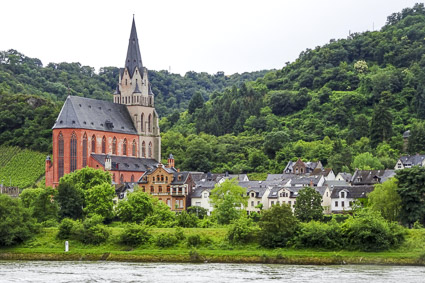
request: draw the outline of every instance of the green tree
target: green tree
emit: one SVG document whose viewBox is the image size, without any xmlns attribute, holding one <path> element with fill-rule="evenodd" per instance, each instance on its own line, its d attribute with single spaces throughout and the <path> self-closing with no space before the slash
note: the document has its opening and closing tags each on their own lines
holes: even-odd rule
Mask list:
<svg viewBox="0 0 425 283">
<path fill-rule="evenodd" d="M 216 216 L 219 224 L 229 224 L 233 220 L 239 218 L 241 209 L 247 205 L 247 200 L 246 189 L 238 185 L 236 178 L 226 180 L 220 184 L 216 184 L 210 195 L 210 200 L 215 209 L 213 212 Z"/>
<path fill-rule="evenodd" d="M 195 214 L 191 214 L 185 211 L 183 211 L 176 217 L 177 223 L 177 224 L 179 227 L 190 228 L 196 228 L 198 225 L 198 219 Z"/>
<path fill-rule="evenodd" d="M 210 160 L 212 159 L 212 152 L 211 147 L 203 138 L 197 137 L 192 140 L 190 140 L 186 151 L 186 156 L 184 161 L 182 165 L 186 170 L 192 170 L 206 172 L 210 171 L 212 168 Z"/>
<path fill-rule="evenodd" d="M 408 146 L 407 150 L 409 154 L 423 153 L 425 150 L 425 122 L 418 122 L 413 124 L 411 129 L 410 132 L 410 136 L 408 140 Z"/>
<path fill-rule="evenodd" d="M 401 205 L 400 218 L 403 223 L 410 226 L 417 221 L 421 222 L 424 226 L 425 222 L 425 201 L 424 197 L 425 193 L 425 168 L 416 166 L 412 167 L 401 170 L 397 170 L 396 177 L 398 180 L 398 187 L 397 191 L 401 199 Z"/>
<path fill-rule="evenodd" d="M 48 188 L 36 188 L 34 189 L 25 189 L 20 195 L 21 200 L 23 205 L 31 210 L 32 217 L 36 218 L 39 223 L 49 220 L 58 220 L 58 206 L 57 201 L 54 200 L 57 193 L 56 189 Z"/>
<path fill-rule="evenodd" d="M 322 219 L 323 217 L 322 197 L 315 189 L 310 187 L 307 187 L 300 190 L 298 194 L 294 208 L 294 213 L 297 218 L 301 221 L 306 222 L 313 220 L 317 221 Z"/>
<path fill-rule="evenodd" d="M 371 122 L 370 133 L 370 138 L 372 146 L 375 147 L 381 142 L 385 141 L 389 141 L 392 135 L 392 122 L 393 118 L 391 113 L 385 103 L 381 102 L 375 106 Z"/>
<path fill-rule="evenodd" d="M 113 219 L 113 199 L 115 196 L 115 190 L 113 186 L 104 182 L 103 184 L 97 185 L 93 187 L 88 189 L 85 193 L 86 206 L 84 210 L 87 215 L 96 214 L 100 215 L 106 219 Z"/>
<path fill-rule="evenodd" d="M 189 102 L 188 109 L 188 113 L 191 114 L 195 113 L 196 109 L 200 109 L 203 107 L 204 103 L 204 99 L 201 94 L 200 92 L 196 92 L 192 97 L 190 101 Z"/>
<path fill-rule="evenodd" d="M 67 182 L 59 183 L 58 188 L 58 193 L 55 199 L 58 201 L 60 207 L 59 211 L 59 215 L 61 219 L 67 218 L 76 219 L 81 219 L 83 216 L 83 211 L 84 197 L 83 192 L 80 191 L 71 184 Z"/>
<path fill-rule="evenodd" d="M 127 194 L 127 199 L 123 200 L 118 203 L 117 210 L 117 214 L 120 219 L 125 222 L 132 222 L 141 223 L 147 216 L 152 214 L 154 210 L 153 202 L 152 197 L 148 194 L 144 192 L 140 191 L 134 191 L 134 192 Z"/>
<path fill-rule="evenodd" d="M 31 213 L 30 210 L 24 207 L 19 199 L 14 199 L 7 195 L 0 194 L 0 246 L 8 246 L 23 242 L 28 239 L 36 232 L 35 219 L 31 217 Z"/>
<path fill-rule="evenodd" d="M 259 233 L 260 244 L 265 247 L 271 248 L 282 247 L 287 246 L 288 242 L 294 239 L 296 234 L 299 229 L 299 223 L 296 217 L 293 215 L 292 210 L 289 205 L 273 205 L 270 209 L 262 211 L 264 212 L 259 222 L 259 225 L 261 229 Z"/>
<path fill-rule="evenodd" d="M 266 134 L 266 135 L 264 139 L 264 148 L 265 152 L 270 156 L 268 157 L 274 158 L 276 152 L 280 150 L 285 144 L 289 142 L 289 134 L 285 131 L 277 131 Z"/>
<path fill-rule="evenodd" d="M 368 196 L 368 205 L 371 210 L 380 212 L 383 218 L 389 221 L 396 221 L 399 219 L 399 215 L 401 208 L 401 199 L 397 191 L 398 187 L 396 178 L 391 178 L 381 184 L 374 185 L 374 189 Z"/>
<path fill-rule="evenodd" d="M 208 210 L 202 207 L 198 206 L 191 206 L 187 208 L 187 212 L 194 215 L 200 219 L 202 219 L 206 218 L 208 214 Z"/>
<path fill-rule="evenodd" d="M 367 152 L 365 152 L 356 156 L 353 161 L 351 165 L 351 168 L 353 168 L 361 170 L 375 170 L 384 169 L 384 167 L 381 163 L 378 158 L 374 157 L 371 153 Z"/>
</svg>

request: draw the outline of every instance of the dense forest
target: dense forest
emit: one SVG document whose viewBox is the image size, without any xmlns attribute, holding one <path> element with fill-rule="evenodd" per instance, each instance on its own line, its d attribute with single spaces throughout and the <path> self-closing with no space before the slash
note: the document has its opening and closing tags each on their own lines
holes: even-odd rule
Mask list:
<svg viewBox="0 0 425 283">
<path fill-rule="evenodd" d="M 161 117 L 163 157 L 172 152 L 176 159 L 176 166 L 186 170 L 225 172 L 281 172 L 288 161 L 299 157 L 306 160 L 318 160 L 338 172 L 342 170 L 392 168 L 400 154 L 425 152 L 425 40 L 425 6 L 417 3 L 413 8 L 406 8 L 389 16 L 382 30 L 351 34 L 345 39 L 331 40 L 328 44 L 303 51 L 297 59 L 278 70 L 239 74 L 227 76 L 221 72 L 211 75 L 204 73 L 189 72 L 182 76 L 164 71 L 150 71 L 149 75 L 156 95 L 156 107 Z M 40 60 L 27 57 L 14 50 L 0 53 L 0 144 L 32 148 L 46 152 L 50 150 L 50 129 L 67 94 L 109 100 L 117 82 L 119 68 L 107 67 L 95 73 L 93 68 L 75 63 L 51 63 L 44 67 Z M 411 131 L 408 147 L 403 149 L 403 133 L 407 130 Z"/>
</svg>

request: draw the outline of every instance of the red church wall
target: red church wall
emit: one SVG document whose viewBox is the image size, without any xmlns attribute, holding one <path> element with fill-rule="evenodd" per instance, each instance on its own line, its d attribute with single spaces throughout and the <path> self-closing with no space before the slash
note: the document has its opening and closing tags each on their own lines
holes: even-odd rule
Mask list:
<svg viewBox="0 0 425 283">
<path fill-rule="evenodd" d="M 48 172 L 46 164 L 46 186 L 51 186 L 56 187 L 59 181 L 58 160 L 58 138 L 60 133 L 62 133 L 64 142 L 64 174 L 70 173 L 70 163 L 71 157 L 70 144 L 72 132 L 75 132 L 77 140 L 77 163 L 76 170 L 83 168 L 83 137 L 85 133 L 87 136 L 87 165 L 91 167 L 96 168 L 90 164 L 90 153 L 102 154 L 102 140 L 105 135 L 106 141 L 106 154 L 121 156 L 123 156 L 123 143 L 124 139 L 127 139 L 127 154 L 124 156 L 133 156 L 132 147 L 133 139 L 136 143 L 136 148 L 135 157 L 139 156 L 138 147 L 138 136 L 136 135 L 115 133 L 110 132 L 82 129 L 53 129 L 53 156 L 52 161 L 53 165 Z M 112 154 L 112 145 L 114 136 L 117 140 L 116 154 Z M 92 150 L 92 137 L 94 134 L 96 138 L 95 149 L 94 153 Z M 127 180 L 127 174 L 123 176 Z M 131 174 L 129 174 L 128 181 L 131 177 Z M 99 163 L 98 166 L 103 168 Z M 140 174 L 139 178 L 142 174 L 139 172 Z M 53 176 L 49 176 L 50 173 Z M 135 179 L 136 182 L 139 179 Z"/>
</svg>

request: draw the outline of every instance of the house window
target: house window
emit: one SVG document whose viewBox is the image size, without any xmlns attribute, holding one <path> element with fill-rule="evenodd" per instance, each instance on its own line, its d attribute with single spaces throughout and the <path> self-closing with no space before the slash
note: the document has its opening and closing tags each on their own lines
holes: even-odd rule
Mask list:
<svg viewBox="0 0 425 283">
<path fill-rule="evenodd" d="M 128 140 L 124 139 L 123 144 L 123 155 L 126 156 L 127 154 L 127 141 Z"/>
<path fill-rule="evenodd" d="M 291 201 L 288 201 L 288 203 L 291 207 Z"/>
<path fill-rule="evenodd" d="M 271 205 L 274 205 L 274 201 L 271 201 Z"/>
<path fill-rule="evenodd" d="M 154 186 L 151 186 L 151 193 L 154 193 Z"/>
<path fill-rule="evenodd" d="M 152 158 L 152 144 L 150 141 L 148 149 L 148 157 L 151 158 Z"/>
<path fill-rule="evenodd" d="M 82 166 L 85 167 L 87 166 L 87 156 L 88 148 L 87 137 L 86 133 L 84 133 L 83 140 L 83 162 Z"/>
<path fill-rule="evenodd" d="M 169 199 L 167 199 L 167 206 L 171 207 L 171 200 Z"/>
<path fill-rule="evenodd" d="M 338 207 L 338 201 L 335 201 L 335 207 Z"/>
<path fill-rule="evenodd" d="M 167 193 L 170 193 L 170 186 L 167 186 Z"/>
<path fill-rule="evenodd" d="M 342 207 L 346 206 L 344 205 L 344 201 L 342 201 L 341 204 Z"/>
<path fill-rule="evenodd" d="M 261 204 L 260 203 L 260 201 L 257 201 L 257 205 Z"/>
<path fill-rule="evenodd" d="M 105 155 L 106 151 L 106 138 L 107 137 L 103 136 L 102 141 L 102 153 L 104 153 Z"/>
<path fill-rule="evenodd" d="M 116 180 L 115 173 L 113 173 L 112 179 L 115 183 Z"/>
<path fill-rule="evenodd" d="M 204 194 L 204 198 L 208 198 L 208 193 L 206 191 Z"/>
<path fill-rule="evenodd" d="M 64 174 L 64 141 L 62 133 L 59 133 L 58 140 L 58 177 L 61 178 Z"/>
<path fill-rule="evenodd" d="M 144 140 L 142 143 L 142 157 L 145 158 L 146 156 L 146 146 Z"/>
<path fill-rule="evenodd" d="M 159 186 L 158 191 L 160 193 L 162 193 L 162 186 Z"/>
<path fill-rule="evenodd" d="M 133 140 L 132 147 L 132 156 L 136 156 L 136 142 L 137 141 Z"/>
<path fill-rule="evenodd" d="M 251 193 L 251 197 L 255 197 L 255 193 Z"/>
<path fill-rule="evenodd" d="M 134 182 L 134 175 L 131 175 L 131 182 Z"/>
<path fill-rule="evenodd" d="M 251 201 L 251 206 L 254 207 L 254 201 Z"/>
<path fill-rule="evenodd" d="M 345 192 L 341 192 L 341 198 L 344 198 L 345 196 Z"/>
<path fill-rule="evenodd" d="M 76 170 L 77 168 L 77 138 L 75 132 L 73 132 L 71 136 L 70 149 L 70 172 L 72 172 Z"/>
<path fill-rule="evenodd" d="M 96 139 L 95 135 L 92 136 L 91 147 L 91 152 L 94 153 L 95 153 L 96 145 Z"/>
<path fill-rule="evenodd" d="M 201 202 L 197 202 L 196 201 L 195 206 L 201 206 Z"/>
<path fill-rule="evenodd" d="M 116 156 L 117 152 L 117 141 L 116 137 L 113 138 L 112 147 L 112 154 L 115 154 Z"/>
</svg>

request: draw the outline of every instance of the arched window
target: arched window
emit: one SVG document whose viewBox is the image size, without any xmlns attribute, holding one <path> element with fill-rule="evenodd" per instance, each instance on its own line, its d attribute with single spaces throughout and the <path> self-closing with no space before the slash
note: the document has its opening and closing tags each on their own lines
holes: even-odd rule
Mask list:
<svg viewBox="0 0 425 283">
<path fill-rule="evenodd" d="M 117 152 L 117 141 L 116 137 L 113 138 L 112 147 L 112 154 L 115 154 L 116 156 Z"/>
<path fill-rule="evenodd" d="M 131 182 L 134 182 L 134 175 L 131 175 Z"/>
<path fill-rule="evenodd" d="M 64 141 L 62 133 L 60 132 L 58 136 L 58 177 L 61 178 L 64 174 Z"/>
<path fill-rule="evenodd" d="M 126 156 L 127 154 L 127 141 L 128 140 L 124 139 L 123 144 L 123 155 Z"/>
<path fill-rule="evenodd" d="M 141 130 L 143 133 L 144 129 L 144 113 L 142 113 L 141 116 Z"/>
<path fill-rule="evenodd" d="M 71 136 L 70 149 L 70 172 L 72 172 L 76 170 L 77 168 L 77 137 L 74 131 Z"/>
<path fill-rule="evenodd" d="M 152 144 L 150 141 L 148 151 L 148 157 L 151 158 L 152 158 Z"/>
<path fill-rule="evenodd" d="M 144 140 L 142 143 L 142 157 L 145 158 L 146 156 L 146 146 Z"/>
<path fill-rule="evenodd" d="M 124 178 L 123 174 L 121 174 L 120 179 L 120 184 L 124 183 Z"/>
<path fill-rule="evenodd" d="M 151 114 L 149 114 L 148 119 L 148 131 L 151 132 L 152 132 L 152 128 L 151 127 L 152 123 L 151 119 L 152 121 L 152 117 Z"/>
<path fill-rule="evenodd" d="M 83 138 L 83 161 L 82 159 L 83 163 L 82 166 L 85 167 L 87 166 L 87 161 L 88 145 L 87 137 L 86 133 L 84 133 Z"/>
<path fill-rule="evenodd" d="M 92 136 L 91 145 L 91 152 L 94 153 L 96 152 L 96 139 L 95 135 Z"/>
<path fill-rule="evenodd" d="M 133 140 L 132 147 L 132 156 L 136 156 L 136 142 L 137 141 Z"/>
<path fill-rule="evenodd" d="M 102 153 L 104 153 L 105 155 L 106 151 L 106 138 L 107 137 L 103 136 L 102 141 Z"/>
</svg>

